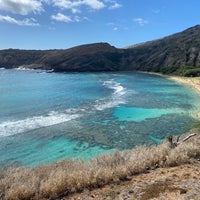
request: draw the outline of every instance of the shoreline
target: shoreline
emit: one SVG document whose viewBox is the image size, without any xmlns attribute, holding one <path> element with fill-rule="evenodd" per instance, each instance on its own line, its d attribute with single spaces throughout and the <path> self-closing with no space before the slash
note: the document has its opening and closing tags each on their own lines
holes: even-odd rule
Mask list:
<svg viewBox="0 0 200 200">
<path fill-rule="evenodd" d="M 187 77 L 171 76 L 164 76 L 169 79 L 185 85 L 186 85 L 197 92 L 197 94 L 199 94 L 200 96 L 200 77 Z M 199 120 L 200 120 L 200 108 L 199 106 L 198 110 L 194 111 L 193 116 L 195 118 Z"/>
<path fill-rule="evenodd" d="M 155 75 L 167 78 L 174 81 L 178 82 L 182 84 L 184 84 L 195 90 L 196 90 L 197 93 L 200 94 L 200 77 L 183 77 L 179 76 L 167 75 L 160 73 L 154 72 L 138 71 L 137 72 L 146 74 Z"/>
<path fill-rule="evenodd" d="M 198 95 L 199 94 L 200 96 L 200 77 L 185 77 L 169 75 L 165 75 L 160 73 L 152 72 L 145 72 L 139 71 L 139 73 L 144 73 L 154 75 L 160 76 L 168 79 L 185 85 L 196 91 Z M 199 109 L 195 111 L 195 112 L 191 115 L 195 118 L 199 120 L 200 120 L 200 107 L 199 105 Z"/>
<path fill-rule="evenodd" d="M 197 93 L 200 94 L 200 77 L 192 77 L 188 78 L 190 77 L 186 77 L 170 76 L 165 76 L 168 78 L 177 82 L 180 82 L 178 83 L 184 84 L 190 87 L 195 90 L 196 90 Z"/>
</svg>

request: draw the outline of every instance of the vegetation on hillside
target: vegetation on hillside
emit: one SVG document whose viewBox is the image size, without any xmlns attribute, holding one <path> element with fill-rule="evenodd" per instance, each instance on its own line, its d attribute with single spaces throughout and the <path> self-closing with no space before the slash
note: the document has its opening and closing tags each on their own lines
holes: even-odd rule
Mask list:
<svg viewBox="0 0 200 200">
<path fill-rule="evenodd" d="M 175 148 L 173 148 L 166 142 L 156 146 L 146 147 L 148 146 L 141 146 L 129 151 L 120 152 L 116 152 L 112 154 L 104 155 L 95 158 L 88 162 L 80 160 L 65 160 L 49 165 L 40 166 L 35 168 L 26 168 L 22 167 L 18 168 L 12 168 L 0 171 L 0 199 L 12 200 L 19 199 L 17 200 L 44 199 L 59 199 L 73 193 L 82 191 L 86 189 L 91 189 L 101 187 L 107 184 L 114 183 L 121 181 L 126 180 L 133 175 L 146 172 L 146 171 L 161 167 L 176 166 L 186 163 L 191 163 L 200 158 L 200 133 L 197 129 L 191 133 L 196 133 L 195 137 L 191 137 L 186 141 L 181 143 Z M 182 135 L 179 141 L 183 139 Z"/>
<path fill-rule="evenodd" d="M 140 70 L 159 72 L 166 74 L 171 74 L 193 76 L 197 76 L 199 72 L 200 66 L 200 24 L 184 31 L 161 39 L 148 42 L 144 43 L 140 45 L 129 47 L 130 52 L 131 51 L 133 59 L 132 66 L 133 67 Z M 195 69 L 193 72 L 189 71 Z"/>
</svg>

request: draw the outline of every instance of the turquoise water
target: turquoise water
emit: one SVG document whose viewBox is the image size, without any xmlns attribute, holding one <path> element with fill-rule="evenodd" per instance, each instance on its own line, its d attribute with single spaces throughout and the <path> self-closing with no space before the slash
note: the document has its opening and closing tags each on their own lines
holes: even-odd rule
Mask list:
<svg viewBox="0 0 200 200">
<path fill-rule="evenodd" d="M 165 108 L 167 109 L 161 109 L 151 108 L 153 109 L 147 108 L 129 107 L 123 106 L 119 106 L 121 107 L 116 108 L 114 112 L 114 116 L 115 116 L 121 121 L 127 121 L 131 122 L 132 121 L 136 122 L 140 122 L 144 121 L 148 119 L 154 118 L 158 118 L 162 116 L 163 115 L 177 113 L 175 114 L 180 114 L 182 113 L 182 109 L 177 108 L 173 109 Z"/>
<path fill-rule="evenodd" d="M 23 165 L 28 166 L 34 166 L 46 163 L 51 163 L 58 160 L 66 158 L 79 158 L 87 160 L 103 153 L 111 152 L 117 149 L 121 150 L 130 149 L 137 145 L 145 144 L 150 145 L 160 142 L 169 133 L 178 135 L 184 133 L 190 125 L 196 121 L 192 114 L 199 108 L 198 102 L 199 96 L 196 92 L 187 87 L 159 76 L 132 72 L 108 73 L 48 73 L 44 71 L 22 70 L 16 69 L 10 70 L 0 69 L 0 161 L 0 166 L 3 167 L 12 165 L 17 166 Z"/>
</svg>

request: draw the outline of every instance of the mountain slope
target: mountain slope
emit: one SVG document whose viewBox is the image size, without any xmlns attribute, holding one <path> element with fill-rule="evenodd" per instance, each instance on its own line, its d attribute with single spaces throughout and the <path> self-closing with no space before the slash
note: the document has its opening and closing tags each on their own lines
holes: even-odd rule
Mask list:
<svg viewBox="0 0 200 200">
<path fill-rule="evenodd" d="M 46 51 L 26 50 L 19 50 L 15 49 L 1 50 L 0 53 L 0 67 L 11 68 L 22 66 L 28 68 L 53 69 L 58 72 L 67 71 L 79 72 L 88 71 L 118 71 L 120 68 L 120 62 L 122 55 L 123 57 L 124 50 L 120 50 L 106 43 L 97 43 L 95 44 L 91 44 L 83 45 L 75 47 L 65 50 L 50 50 Z"/>
<path fill-rule="evenodd" d="M 158 72 L 167 74 L 172 73 L 181 75 L 192 76 L 200 75 L 200 25 L 197 25 L 182 32 L 160 39 L 136 45 L 131 46 L 125 49 L 119 49 L 112 46 L 107 43 L 100 43 L 83 45 L 64 50 L 48 50 L 44 51 L 38 50 L 18 50 L 14 49 L 2 50 L 0 52 L 0 67 L 11 68 L 22 66 L 30 68 L 51 69 L 58 72 L 82 72 L 86 71 L 90 72 L 107 71 L 119 71 L 134 70 Z"/>
<path fill-rule="evenodd" d="M 137 70 L 142 70 L 158 72 L 167 73 L 173 73 L 175 72 L 180 74 L 185 72 L 189 69 L 200 68 L 200 25 L 195 26 L 184 31 L 164 38 L 157 40 L 148 42 L 138 45 L 129 48 L 130 53 L 132 58 L 131 67 Z"/>
<path fill-rule="evenodd" d="M 57 71 L 75 71 L 79 72 L 90 71 L 118 71 L 119 69 L 121 57 L 123 56 L 123 50 L 119 50 L 116 48 L 106 43 L 95 43 L 97 44 L 93 44 L 83 45 L 65 50 L 59 50 L 51 52 L 50 52 L 44 57 L 39 61 L 44 64 L 51 65 L 54 70 Z"/>
</svg>

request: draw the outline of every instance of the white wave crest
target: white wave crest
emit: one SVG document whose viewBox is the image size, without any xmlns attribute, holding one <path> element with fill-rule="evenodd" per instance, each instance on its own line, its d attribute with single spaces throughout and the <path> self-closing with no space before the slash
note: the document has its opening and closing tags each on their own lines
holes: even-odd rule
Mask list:
<svg viewBox="0 0 200 200">
<path fill-rule="evenodd" d="M 113 80 L 108 80 L 110 81 L 104 81 L 102 85 L 108 88 L 113 90 L 114 91 L 111 95 L 110 97 L 98 100 L 95 102 L 95 106 L 96 110 L 104 110 L 109 108 L 116 107 L 121 104 L 125 104 L 126 102 L 124 98 L 124 96 L 126 93 L 126 89 L 119 83 Z"/>
<path fill-rule="evenodd" d="M 23 70 L 21 71 L 27 70 L 31 70 L 22 66 L 18 66 L 20 67 L 14 68 L 14 70 Z"/>
<path fill-rule="evenodd" d="M 64 112 L 59 112 L 53 111 L 44 116 L 36 116 L 22 120 L 14 121 L 7 121 L 0 124 L 0 136 L 7 136 L 25 132 L 26 131 L 28 131 L 40 128 L 54 125 L 69 121 L 77 118 L 80 117 L 80 114 L 76 114 L 74 113 L 69 110 Z"/>
<path fill-rule="evenodd" d="M 112 99 L 106 100 L 108 99 L 104 99 L 96 101 L 95 107 L 97 111 L 98 109 L 99 111 L 104 110 L 110 108 L 116 107 L 120 105 L 120 104 L 124 104 L 126 103 L 125 100 L 121 99 Z"/>
<path fill-rule="evenodd" d="M 103 86 L 105 86 L 110 89 L 113 89 L 114 90 L 114 94 L 120 95 L 124 95 L 126 92 L 124 87 L 119 83 L 113 80 L 111 80 L 103 82 Z"/>
</svg>

